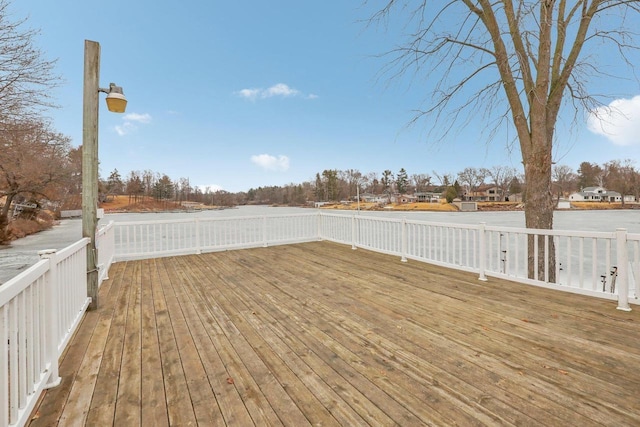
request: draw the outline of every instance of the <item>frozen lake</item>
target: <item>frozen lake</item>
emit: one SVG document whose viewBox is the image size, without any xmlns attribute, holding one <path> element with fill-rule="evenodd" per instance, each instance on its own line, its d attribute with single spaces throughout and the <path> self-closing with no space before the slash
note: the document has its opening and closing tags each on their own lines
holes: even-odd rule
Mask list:
<svg viewBox="0 0 640 427">
<path fill-rule="evenodd" d="M 63 220 L 52 229 L 18 240 L 7 246 L 0 246 L 0 285 L 38 261 L 37 251 L 44 249 L 61 249 L 80 239 L 82 234 L 80 219 Z M 624 228 L 633 233 L 640 233 L 640 210 L 618 210 L 616 211 L 556 211 L 554 217 L 554 228 L 565 230 L 598 231 L 613 231 L 618 228 Z M 524 227 L 524 212 L 392 212 L 384 211 L 370 212 L 362 211 L 359 215 L 365 215 L 413 219 L 434 222 L 477 224 L 483 222 L 489 225 L 497 225 L 509 227 Z M 115 214 L 106 215 L 100 222 L 117 221 L 138 221 L 202 217 L 210 218 L 223 217 L 304 213 L 312 213 L 315 209 L 291 208 L 285 207 L 279 208 L 263 206 L 245 206 L 240 208 L 215 211 L 204 211 L 193 213 L 161 213 Z M 354 211 L 328 210 L 324 212 L 348 215 L 353 215 Z"/>
</svg>

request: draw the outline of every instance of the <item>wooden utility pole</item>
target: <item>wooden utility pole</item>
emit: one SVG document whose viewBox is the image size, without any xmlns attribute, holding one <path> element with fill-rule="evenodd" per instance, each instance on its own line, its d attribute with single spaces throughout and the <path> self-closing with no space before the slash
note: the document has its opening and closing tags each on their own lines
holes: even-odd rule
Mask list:
<svg viewBox="0 0 640 427">
<path fill-rule="evenodd" d="M 94 310 L 98 308 L 98 271 L 96 263 L 97 257 L 96 242 L 97 220 L 98 184 L 98 128 L 100 49 L 99 43 L 85 39 L 84 56 L 83 122 L 82 163 L 82 228 L 83 236 L 91 239 L 87 252 L 87 296 L 92 299 L 89 310 Z"/>
</svg>

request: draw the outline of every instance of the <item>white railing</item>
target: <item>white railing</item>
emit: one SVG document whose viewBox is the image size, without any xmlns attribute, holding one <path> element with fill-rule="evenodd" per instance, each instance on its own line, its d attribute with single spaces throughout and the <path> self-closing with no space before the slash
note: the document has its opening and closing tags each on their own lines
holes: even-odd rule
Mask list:
<svg viewBox="0 0 640 427">
<path fill-rule="evenodd" d="M 486 268 L 487 274 L 519 281 L 524 283 L 541 284 L 578 293 L 612 299 L 624 300 L 625 293 L 635 299 L 635 288 L 632 295 L 628 291 L 629 282 L 622 276 L 628 272 L 629 266 L 626 260 L 628 251 L 627 234 L 624 230 L 613 232 L 588 232 L 507 228 L 486 226 L 487 255 Z M 532 277 L 528 277 L 528 242 L 531 237 L 534 245 L 533 261 L 536 266 L 539 260 L 538 256 L 543 257 L 542 263 L 545 267 L 542 271 L 534 270 Z M 554 248 L 555 264 L 550 261 Z M 620 301 L 621 308 L 626 305 L 625 301 Z"/>
<path fill-rule="evenodd" d="M 0 426 L 24 426 L 42 391 L 59 383 L 58 368 L 58 358 L 71 337 L 90 301 L 86 295 L 86 249 L 89 239 L 83 239 L 61 251 L 47 250 L 40 252 L 42 260 L 12 279 L 0 286 Z"/>
<path fill-rule="evenodd" d="M 301 215 L 269 216 L 258 216 L 212 219 L 192 219 L 161 221 L 131 222 L 119 222 L 114 225 L 115 260 L 122 260 L 157 257 L 235 249 L 304 242 L 318 239 L 318 217 L 315 213 Z"/>
<path fill-rule="evenodd" d="M 639 304 L 638 285 L 640 278 L 640 234 L 631 234 L 621 229 L 610 233 L 527 229 L 477 225 L 450 224 L 356 215 L 351 216 L 326 213 L 313 214 L 186 220 L 110 223 L 97 232 L 97 241 L 100 282 L 107 277 L 112 261 L 305 242 L 324 239 L 366 249 L 400 256 L 402 261 L 416 260 L 477 273 L 482 281 L 489 276 L 616 300 L 619 309 L 629 310 L 629 302 Z M 90 239 L 85 238 L 61 251 L 45 250 L 40 253 L 42 260 L 0 287 L 0 426 L 24 425 L 43 389 L 59 384 L 58 357 L 68 343 L 90 302 L 86 292 L 86 248 Z M 529 276 L 529 239 L 533 245 L 533 263 L 547 266 Z M 551 262 L 553 249 L 556 263 Z"/>
<path fill-rule="evenodd" d="M 610 299 L 618 301 L 618 309 L 629 309 L 629 302 L 639 303 L 636 282 L 640 276 L 640 234 L 628 234 L 623 229 L 612 233 L 526 229 L 491 226 L 439 223 L 358 215 L 346 215 L 322 212 L 315 214 L 209 219 L 115 223 L 115 258 L 121 260 L 302 242 L 323 239 L 384 253 L 400 256 L 402 261 L 411 259 L 477 273 L 482 281 L 488 276 L 505 278 L 514 281 Z M 546 266 L 541 271 L 535 270 L 529 277 L 529 239 L 533 243 L 532 262 Z"/>
</svg>

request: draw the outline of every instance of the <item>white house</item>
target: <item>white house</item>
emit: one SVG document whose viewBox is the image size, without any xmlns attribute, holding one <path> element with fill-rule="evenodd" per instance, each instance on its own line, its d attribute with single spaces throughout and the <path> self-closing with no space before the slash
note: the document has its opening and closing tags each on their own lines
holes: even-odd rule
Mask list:
<svg viewBox="0 0 640 427">
<path fill-rule="evenodd" d="M 439 201 L 441 197 L 441 193 L 431 192 L 417 192 L 414 194 L 417 200 L 417 202 L 426 202 L 435 203 L 439 202 Z"/>
<path fill-rule="evenodd" d="M 363 202 L 374 203 L 386 203 L 389 199 L 387 196 L 377 195 L 369 193 L 363 193 L 365 194 L 360 194 L 360 197 Z"/>
<path fill-rule="evenodd" d="M 595 201 L 600 202 L 622 202 L 622 197 L 620 193 L 613 191 L 607 190 L 602 187 L 584 187 L 581 192 L 574 193 L 569 196 L 569 201 L 587 201 L 591 202 Z"/>
</svg>

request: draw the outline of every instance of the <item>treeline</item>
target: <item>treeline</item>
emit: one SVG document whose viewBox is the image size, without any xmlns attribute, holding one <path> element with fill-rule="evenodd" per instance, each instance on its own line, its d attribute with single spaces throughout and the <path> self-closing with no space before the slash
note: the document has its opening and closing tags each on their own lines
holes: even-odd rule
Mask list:
<svg viewBox="0 0 640 427">
<path fill-rule="evenodd" d="M 143 172 L 133 171 L 123 180 L 116 169 L 101 184 L 103 197 L 118 194 L 128 195 L 132 203 L 144 196 L 153 197 L 159 200 L 192 201 L 210 205 L 226 206 L 250 204 L 270 204 L 300 206 L 315 201 L 323 202 L 330 201 L 354 200 L 357 194 L 389 195 L 394 194 L 413 194 L 417 192 L 428 192 L 441 193 L 450 201 L 456 197 L 462 197 L 488 185 L 497 187 L 503 195 L 519 194 L 526 199 L 526 184 L 522 173 L 513 167 L 495 166 L 490 168 L 468 167 L 456 173 L 438 172 L 409 174 L 403 167 L 396 173 L 389 171 L 363 173 L 355 169 L 342 170 L 328 169 L 318 172 L 313 180 L 281 186 L 271 186 L 252 188 L 245 192 L 232 193 L 208 188 L 203 190 L 197 187 L 192 187 L 188 178 L 171 179 L 167 175 L 147 170 Z M 601 164 L 582 162 L 577 171 L 566 165 L 555 165 L 552 170 L 553 182 L 551 191 L 558 198 L 567 196 L 586 187 L 601 186 L 625 195 L 630 195 L 640 199 L 640 173 L 631 160 L 615 160 Z"/>
<path fill-rule="evenodd" d="M 495 166 L 489 169 L 468 167 L 456 173 L 409 173 L 403 168 L 395 173 L 391 171 L 361 173 L 355 169 L 343 170 L 327 169 L 317 173 L 313 179 L 300 183 L 252 188 L 245 192 L 232 193 L 222 190 L 192 186 L 189 178 L 172 179 L 166 174 L 147 170 L 130 172 L 124 177 L 115 169 L 99 182 L 99 197 L 102 202 L 115 195 L 127 195 L 132 205 L 146 196 L 157 200 L 178 202 L 189 201 L 218 206 L 229 206 L 249 204 L 270 204 L 299 206 L 316 201 L 355 200 L 356 194 L 370 193 L 375 195 L 408 194 L 427 192 L 441 193 L 449 200 L 469 194 L 486 185 L 497 186 L 503 195 L 520 194 L 526 200 L 526 185 L 520 172 L 511 167 Z M 44 120 L 30 119 L 6 123 L 2 132 L 2 147 L 0 154 L 0 241 L 3 237 L 14 211 L 10 207 L 23 203 L 52 210 L 77 209 L 81 206 L 82 168 L 81 147 L 71 147 L 69 138 L 55 131 Z M 598 186 L 640 199 L 640 173 L 631 160 L 614 160 L 600 164 L 583 162 L 576 171 L 566 165 L 555 165 L 552 170 L 553 182 L 551 190 L 557 198 L 564 197 L 585 187 Z"/>
<path fill-rule="evenodd" d="M 275 204 L 293 204 L 298 205 L 308 201 L 329 201 L 354 200 L 357 193 L 368 193 L 376 195 L 395 194 L 413 194 L 417 192 L 428 192 L 441 193 L 449 201 L 457 197 L 463 198 L 483 187 L 488 185 L 497 187 L 503 195 L 521 194 L 522 200 L 526 200 L 526 184 L 523 173 L 512 167 L 498 165 L 490 168 L 467 167 L 456 173 L 433 171 L 429 173 L 422 172 L 409 174 L 403 167 L 395 173 L 387 169 L 380 173 L 374 172 L 362 173 L 357 169 L 342 170 L 328 169 L 316 174 L 315 179 L 299 184 L 291 184 L 279 187 L 261 187 L 232 195 L 242 201 Z M 600 164 L 588 162 L 582 162 L 576 171 L 568 165 L 554 165 L 552 172 L 552 187 L 550 191 L 558 198 L 567 197 L 571 194 L 587 187 L 598 186 L 640 199 L 640 171 L 635 167 L 634 160 L 614 160 Z"/>
</svg>

